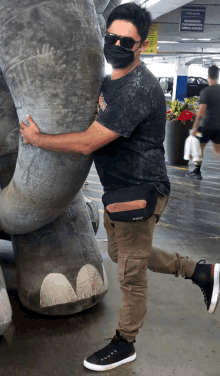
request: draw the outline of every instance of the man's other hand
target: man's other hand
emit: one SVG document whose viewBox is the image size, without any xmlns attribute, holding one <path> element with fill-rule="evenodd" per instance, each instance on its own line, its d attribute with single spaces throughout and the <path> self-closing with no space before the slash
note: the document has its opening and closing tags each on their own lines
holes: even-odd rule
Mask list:
<svg viewBox="0 0 220 376">
<path fill-rule="evenodd" d="M 37 139 L 40 132 L 36 124 L 33 120 L 28 114 L 27 116 L 27 120 L 29 124 L 30 125 L 26 125 L 22 120 L 20 129 L 21 137 L 23 138 L 23 142 L 26 144 L 30 144 L 34 145 L 34 144 Z"/>
</svg>

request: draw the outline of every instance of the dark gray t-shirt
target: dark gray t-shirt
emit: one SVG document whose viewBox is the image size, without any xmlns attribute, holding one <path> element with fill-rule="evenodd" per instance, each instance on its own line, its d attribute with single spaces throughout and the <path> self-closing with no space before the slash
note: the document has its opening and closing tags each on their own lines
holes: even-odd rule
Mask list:
<svg viewBox="0 0 220 376">
<path fill-rule="evenodd" d="M 207 106 L 207 110 L 206 115 L 203 120 L 201 126 L 207 128 L 211 129 L 220 130 L 220 85 L 214 85 L 206 88 L 201 91 L 200 96 L 200 104 L 206 104 Z"/>
<path fill-rule="evenodd" d="M 97 171 L 105 191 L 141 184 L 149 182 L 154 182 L 159 193 L 163 195 L 169 195 L 170 190 L 170 186 L 165 164 L 163 140 L 165 136 L 166 110 L 166 104 L 164 94 L 158 81 L 143 62 L 126 75 L 119 79 L 111 80 L 110 76 L 105 77 L 101 88 L 101 92 L 99 102 L 99 114 L 96 120 L 105 127 L 120 134 L 120 137 L 107 145 L 94 152 L 94 159 Z"/>
</svg>

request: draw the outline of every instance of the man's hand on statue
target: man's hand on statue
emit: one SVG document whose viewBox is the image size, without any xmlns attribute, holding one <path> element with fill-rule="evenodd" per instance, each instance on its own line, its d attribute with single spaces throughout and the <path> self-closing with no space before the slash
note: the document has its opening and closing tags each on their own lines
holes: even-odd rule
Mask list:
<svg viewBox="0 0 220 376">
<path fill-rule="evenodd" d="M 33 120 L 28 114 L 27 116 L 27 120 L 29 124 L 30 125 L 26 125 L 22 120 L 20 129 L 21 137 L 23 138 L 23 142 L 26 144 L 30 144 L 34 145 L 34 143 L 37 139 L 40 132 L 36 124 Z"/>
</svg>

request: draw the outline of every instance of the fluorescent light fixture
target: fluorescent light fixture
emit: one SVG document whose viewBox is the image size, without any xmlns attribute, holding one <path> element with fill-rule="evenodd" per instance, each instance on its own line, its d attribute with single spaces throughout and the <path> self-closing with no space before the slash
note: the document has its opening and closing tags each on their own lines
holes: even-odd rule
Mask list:
<svg viewBox="0 0 220 376">
<path fill-rule="evenodd" d="M 203 41 L 210 41 L 212 39 L 210 38 L 200 38 L 202 39 L 198 39 L 196 40 Z"/>
<path fill-rule="evenodd" d="M 171 43 L 169 44 L 180 43 L 177 41 L 158 41 L 158 43 L 162 43 L 166 44 Z"/>
<path fill-rule="evenodd" d="M 154 5 L 160 1 L 161 0 L 150 0 L 143 4 L 143 6 L 144 4 L 146 8 L 150 7 Z"/>
<path fill-rule="evenodd" d="M 183 42 L 184 41 L 196 40 L 197 39 L 187 38 L 182 38 Z"/>
<path fill-rule="evenodd" d="M 144 0 L 140 2 L 140 5 L 143 6 L 149 7 L 153 5 L 154 5 L 160 1 L 161 0 L 150 0 L 146 1 L 148 0 L 144 1 Z M 121 3 L 122 4 L 129 2 L 128 0 L 122 0 Z"/>
</svg>

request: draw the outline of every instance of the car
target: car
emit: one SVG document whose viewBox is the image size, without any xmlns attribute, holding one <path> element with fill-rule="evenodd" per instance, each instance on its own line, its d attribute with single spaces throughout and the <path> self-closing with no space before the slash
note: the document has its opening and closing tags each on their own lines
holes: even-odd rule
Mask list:
<svg viewBox="0 0 220 376">
<path fill-rule="evenodd" d="M 173 82 L 173 77 L 159 77 L 157 78 L 164 92 L 170 92 L 172 90 Z"/>
<path fill-rule="evenodd" d="M 200 96 L 200 94 L 201 90 L 202 90 L 208 86 L 208 81 L 205 79 L 201 77 L 199 77 L 189 76 L 187 79 L 187 97 L 190 98 L 188 97 Z M 164 92 L 170 92 L 172 96 L 173 86 L 173 77 L 159 77 L 158 79 L 162 88 Z"/>
<path fill-rule="evenodd" d="M 208 80 L 205 79 L 200 77 L 188 77 L 187 82 L 187 97 L 201 96 L 200 95 L 200 91 L 207 87 L 208 87 Z"/>
</svg>

